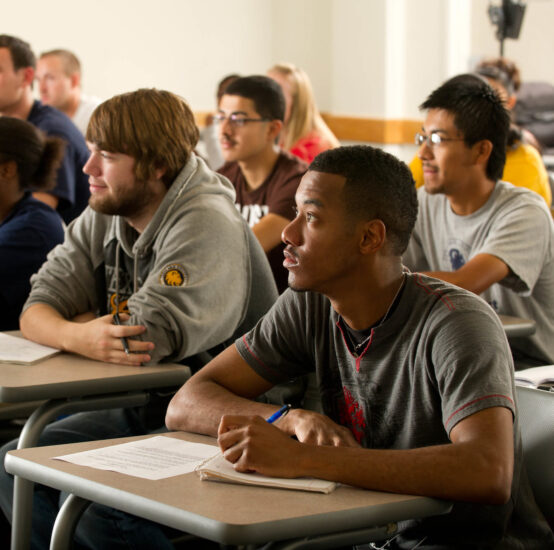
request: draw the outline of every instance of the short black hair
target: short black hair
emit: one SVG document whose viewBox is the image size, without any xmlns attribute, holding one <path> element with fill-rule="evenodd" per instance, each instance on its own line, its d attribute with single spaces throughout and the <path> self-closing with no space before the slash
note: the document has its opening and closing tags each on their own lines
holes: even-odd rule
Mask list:
<svg viewBox="0 0 554 550">
<path fill-rule="evenodd" d="M 391 253 L 401 256 L 406 249 L 417 217 L 418 205 L 415 184 L 410 170 L 404 162 L 380 149 L 364 145 L 343 146 L 320 153 L 309 166 L 309 170 L 339 175 L 345 177 L 344 197 L 347 212 L 353 220 L 368 219 L 379 219 L 385 224 Z"/>
<path fill-rule="evenodd" d="M 252 100 L 255 106 L 256 112 L 263 118 L 270 120 L 279 120 L 284 121 L 285 109 L 285 99 L 283 93 L 279 84 L 272 79 L 268 77 L 260 75 L 254 75 L 245 77 L 238 78 L 232 82 L 225 88 L 224 95 L 233 95 Z"/>
<path fill-rule="evenodd" d="M 36 70 L 36 57 L 29 44 L 23 40 L 13 36 L 2 34 L 0 37 L 0 48 L 5 48 L 9 49 L 15 71 L 22 68 L 31 67 Z"/>
<path fill-rule="evenodd" d="M 448 80 L 430 94 L 428 98 L 421 104 L 420 109 L 442 109 L 451 113 L 454 117 L 454 123 L 457 129 L 463 134 L 464 142 L 470 147 L 482 140 L 488 140 L 492 143 L 493 148 L 486 167 L 486 174 L 488 178 L 494 181 L 498 180 L 502 175 L 506 158 L 506 149 L 510 123 L 510 116 L 503 103 L 494 90 L 476 74 L 462 74 Z"/>
</svg>

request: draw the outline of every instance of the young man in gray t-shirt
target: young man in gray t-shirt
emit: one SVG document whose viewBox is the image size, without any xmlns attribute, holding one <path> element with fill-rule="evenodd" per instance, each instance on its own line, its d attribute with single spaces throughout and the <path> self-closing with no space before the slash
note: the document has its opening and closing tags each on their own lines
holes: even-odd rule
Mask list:
<svg viewBox="0 0 554 550">
<path fill-rule="evenodd" d="M 342 147 L 319 155 L 303 178 L 296 194 L 297 217 L 282 231 L 290 287 L 252 331 L 243 336 L 184 385 L 169 405 L 166 423 L 169 428 L 218 435 L 219 446 L 237 470 L 286 477 L 313 476 L 370 489 L 433 496 L 455 502 L 451 514 L 406 522 L 388 548 L 446 548 L 489 547 L 541 549 L 554 546 L 554 538 L 534 501 L 523 466 L 510 351 L 498 318 L 483 300 L 466 291 L 430 277 L 404 272 L 401 259 L 417 216 L 416 194 L 408 167 L 390 155 L 367 146 Z M 264 421 L 277 407 L 250 400 L 277 383 L 315 370 L 324 414 L 296 408 L 274 426 Z"/>
<path fill-rule="evenodd" d="M 536 332 L 532 336 L 515 340 L 511 343 L 517 368 L 554 362 L 554 226 L 550 213 L 538 194 L 499 180 L 504 166 L 509 117 L 500 100 L 489 86 L 475 75 L 461 75 L 448 81 L 432 93 L 422 106 L 427 112 L 422 132 L 418 134 L 425 184 L 419 191 L 419 214 L 409 246 L 403 257 L 404 262 L 410 269 L 424 272 L 479 294 L 499 313 L 531 319 L 536 322 Z"/>
</svg>

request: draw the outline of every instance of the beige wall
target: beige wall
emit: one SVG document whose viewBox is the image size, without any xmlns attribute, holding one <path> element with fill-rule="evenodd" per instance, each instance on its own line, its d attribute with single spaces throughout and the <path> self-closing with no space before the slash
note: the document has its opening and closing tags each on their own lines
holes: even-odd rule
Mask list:
<svg viewBox="0 0 554 550">
<path fill-rule="evenodd" d="M 412 118 L 419 117 L 417 107 L 429 91 L 447 77 L 469 67 L 470 59 L 482 54 L 495 55 L 499 47 L 486 13 L 488 0 L 157 0 L 92 0 L 86 3 L 78 0 L 30 1 L 12 4 L 2 15 L 2 31 L 26 38 L 37 52 L 57 47 L 68 47 L 78 54 L 84 65 L 85 88 L 90 93 L 103 97 L 144 86 L 167 88 L 184 96 L 196 111 L 213 109 L 215 87 L 220 77 L 232 71 L 247 74 L 263 71 L 274 62 L 288 60 L 302 66 L 311 76 L 321 110 L 337 113 L 382 118 Z M 554 80 L 554 65 L 551 61 L 554 50 L 554 0 L 529 0 L 520 41 L 506 41 L 506 53 L 518 60 L 525 78 Z"/>
<path fill-rule="evenodd" d="M 520 35 L 518 40 L 506 39 L 505 44 L 504 54 L 515 61 L 519 66 L 524 80 L 542 80 L 554 83 L 554 0 L 527 0 L 527 6 Z M 497 56 L 499 52 L 499 43 L 495 37 L 492 25 L 484 14 L 488 3 L 484 0 L 472 0 L 471 55 L 476 58 L 482 56 Z"/>
</svg>

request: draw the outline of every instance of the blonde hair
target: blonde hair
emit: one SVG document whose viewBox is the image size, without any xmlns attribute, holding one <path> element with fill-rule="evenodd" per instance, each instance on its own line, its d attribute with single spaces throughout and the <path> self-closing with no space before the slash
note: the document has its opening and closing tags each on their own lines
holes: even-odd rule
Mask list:
<svg viewBox="0 0 554 550">
<path fill-rule="evenodd" d="M 285 126 L 285 138 L 282 145 L 285 150 L 290 150 L 298 140 L 311 132 L 315 131 L 333 147 L 339 147 L 339 142 L 322 118 L 317 108 L 310 81 L 306 73 L 301 69 L 290 63 L 279 63 L 270 68 L 268 72 L 275 72 L 280 74 L 292 84 L 292 103 L 289 117 Z"/>
</svg>

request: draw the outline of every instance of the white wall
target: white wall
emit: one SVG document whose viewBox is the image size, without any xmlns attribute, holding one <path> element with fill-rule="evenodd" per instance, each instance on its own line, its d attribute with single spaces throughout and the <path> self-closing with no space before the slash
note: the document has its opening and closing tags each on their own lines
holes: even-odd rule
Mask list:
<svg viewBox="0 0 554 550">
<path fill-rule="evenodd" d="M 527 6 L 519 38 L 518 40 L 506 39 L 504 45 L 504 55 L 513 60 L 518 64 L 524 80 L 542 80 L 554 83 L 554 65 L 553 61 L 554 53 L 554 0 L 526 0 Z M 499 43 L 495 36 L 495 28 L 490 24 L 486 11 L 488 3 L 484 0 L 472 0 L 471 51 L 471 55 L 476 58 L 483 56 L 494 57 L 499 55 Z"/>
<path fill-rule="evenodd" d="M 19 36 L 28 40 L 37 53 L 57 47 L 72 48 L 83 61 L 86 92 L 106 98 L 115 94 L 145 86 L 165 88 L 183 95 L 196 111 L 213 109 L 216 84 L 222 76 L 231 72 L 247 74 L 264 72 L 274 62 L 287 60 L 295 62 L 310 74 L 321 111 L 381 118 L 413 118 L 419 116 L 417 107 L 431 90 L 447 77 L 466 69 L 472 56 L 497 54 L 498 46 L 486 12 L 488 0 L 157 0 L 90 0 L 86 3 L 75 0 L 29 1 L 11 4 L 2 14 L 2 32 Z M 554 65 L 551 61 L 554 50 L 554 0 L 529 0 L 520 41 L 506 41 L 506 53 L 520 63 L 524 78 L 554 80 Z"/>
</svg>

